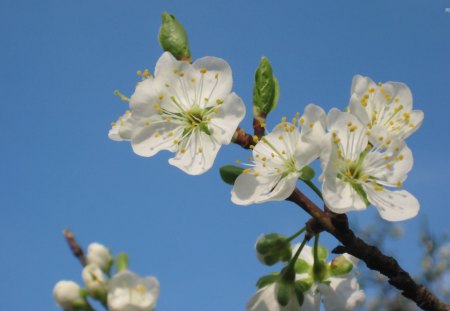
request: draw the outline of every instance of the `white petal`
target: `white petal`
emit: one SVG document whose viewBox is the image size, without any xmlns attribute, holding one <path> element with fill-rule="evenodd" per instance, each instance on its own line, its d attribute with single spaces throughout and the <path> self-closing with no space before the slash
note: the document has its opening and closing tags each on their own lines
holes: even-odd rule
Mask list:
<svg viewBox="0 0 450 311">
<path fill-rule="evenodd" d="M 366 191 L 368 200 L 376 207 L 383 219 L 390 221 L 399 221 L 411 218 L 417 215 L 420 205 L 416 198 L 411 194 L 405 190 L 395 191 L 391 191 L 386 189 L 380 190 L 374 190 L 372 186 L 365 185 L 364 187 Z"/>
<path fill-rule="evenodd" d="M 132 132 L 134 131 L 136 124 L 136 120 L 132 117 L 131 112 L 128 111 L 122 116 L 114 123 L 113 124 L 108 134 L 108 136 L 111 140 L 118 141 L 130 140 L 131 138 Z"/>
<path fill-rule="evenodd" d="M 216 114 L 214 116 L 209 123 L 211 129 L 215 138 L 222 144 L 229 144 L 233 135 L 240 123 L 243 119 L 246 111 L 245 106 L 241 98 L 234 93 L 230 93 L 225 99 L 221 105 L 217 108 L 219 112 Z"/>
<path fill-rule="evenodd" d="M 406 179 L 408 172 L 412 169 L 413 163 L 413 156 L 411 151 L 403 141 L 393 141 L 389 148 L 383 152 L 376 151 L 368 153 L 363 163 L 364 167 L 363 169 L 364 173 L 376 179 L 377 183 L 394 187 L 399 187 L 397 183 L 401 183 Z"/>
<path fill-rule="evenodd" d="M 296 174 L 292 174 L 280 179 L 280 177 L 271 178 L 260 176 L 255 176 L 250 173 L 246 174 L 241 174 L 236 180 L 231 193 L 232 195 L 231 199 L 233 203 L 240 205 L 247 205 L 257 203 L 261 203 L 269 201 L 277 201 L 284 200 L 291 195 L 295 188 L 298 175 Z"/>
<path fill-rule="evenodd" d="M 160 57 L 157 62 L 155 69 L 154 76 L 158 76 L 165 73 L 165 72 L 172 71 L 174 67 L 178 67 L 178 63 L 187 63 L 185 62 L 177 61 L 175 57 L 169 52 L 164 52 Z"/>
<path fill-rule="evenodd" d="M 302 138 L 307 141 L 321 141 L 325 135 L 326 123 L 326 114 L 324 110 L 320 107 L 316 105 L 312 104 L 308 104 L 305 108 L 304 113 L 301 119 L 303 119 L 302 131 Z"/>
<path fill-rule="evenodd" d="M 206 72 L 200 77 L 203 81 L 202 95 L 200 98 L 208 97 L 210 100 L 215 102 L 218 99 L 224 100 L 224 99 L 230 92 L 233 84 L 232 73 L 231 69 L 229 65 L 225 60 L 215 57 L 211 57 L 207 56 L 209 57 L 204 57 L 197 60 L 192 64 L 192 69 L 199 73 L 201 69 L 206 69 Z"/>
<path fill-rule="evenodd" d="M 181 148 L 174 158 L 169 159 L 169 164 L 176 166 L 188 174 L 193 175 L 198 175 L 204 173 L 212 167 L 216 156 L 221 146 L 213 137 L 198 130 L 195 133 L 191 134 L 190 141 L 185 146 L 185 152 L 181 152 Z"/>
<path fill-rule="evenodd" d="M 363 291 L 359 289 L 359 285 L 355 277 L 351 277 L 329 277 L 330 285 L 323 283 L 319 284 L 318 288 L 322 295 L 323 302 L 325 306 L 325 311 L 352 311 L 363 304 L 365 300 L 365 295 Z"/>
<path fill-rule="evenodd" d="M 341 146 L 342 152 L 342 156 L 346 159 L 353 161 L 359 158 L 360 154 L 364 151 L 367 146 L 368 140 L 367 136 L 365 135 L 366 129 L 356 117 L 349 113 L 338 111 L 340 110 L 334 108 L 330 110 L 327 119 L 327 125 L 330 132 L 336 134 L 340 141 L 339 145 Z M 350 132 L 350 128 L 354 127 L 354 131 Z"/>
<path fill-rule="evenodd" d="M 131 140 L 131 144 L 134 152 L 139 155 L 145 157 L 150 157 L 162 150 L 174 151 L 178 148 L 174 141 L 180 137 L 183 131 L 183 128 L 176 124 L 162 121 L 158 118 L 154 118 L 149 121 L 148 126 L 144 124 L 137 126 L 133 133 Z"/>
<path fill-rule="evenodd" d="M 152 78 L 148 78 L 138 83 L 135 90 L 134 94 L 130 97 L 130 106 L 134 117 L 139 118 L 147 118 L 157 113 L 154 107 L 154 103 L 159 103 L 159 97 L 164 90 L 165 90 L 158 81 Z"/>
<path fill-rule="evenodd" d="M 410 121 L 408 125 L 405 125 L 404 133 L 402 138 L 406 138 L 416 131 L 418 129 L 419 129 L 423 121 L 424 115 L 423 111 L 419 110 L 413 110 L 410 114 Z"/>
<path fill-rule="evenodd" d="M 355 94 L 359 97 L 360 97 L 366 93 L 368 89 L 373 87 L 374 88 L 376 87 L 376 83 L 371 79 L 368 77 L 360 75 L 355 75 L 352 80 L 351 93 L 351 94 Z"/>
<path fill-rule="evenodd" d="M 340 180 L 336 177 L 328 177 L 326 175 L 322 187 L 322 194 L 325 202 L 328 208 L 332 211 L 336 213 L 345 213 L 349 211 L 359 210 L 363 210 L 367 208 L 367 207 L 360 195 L 355 191 L 351 185 Z"/>
<path fill-rule="evenodd" d="M 252 296 L 247 304 L 246 309 L 248 311 L 300 311 L 297 300 L 295 296 L 291 296 L 288 305 L 284 307 L 278 304 L 276 297 L 276 290 L 277 286 L 275 282 L 259 290 Z"/>
</svg>

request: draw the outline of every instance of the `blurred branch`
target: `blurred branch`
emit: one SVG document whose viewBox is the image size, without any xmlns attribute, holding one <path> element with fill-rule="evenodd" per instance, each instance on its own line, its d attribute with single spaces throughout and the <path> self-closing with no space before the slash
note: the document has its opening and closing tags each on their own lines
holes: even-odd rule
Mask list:
<svg viewBox="0 0 450 311">
<path fill-rule="evenodd" d="M 63 229 L 63 234 L 74 256 L 79 260 L 83 267 L 84 266 L 86 265 L 86 259 L 84 253 L 82 249 L 76 240 L 75 237 L 72 232 L 68 229 Z"/>
</svg>

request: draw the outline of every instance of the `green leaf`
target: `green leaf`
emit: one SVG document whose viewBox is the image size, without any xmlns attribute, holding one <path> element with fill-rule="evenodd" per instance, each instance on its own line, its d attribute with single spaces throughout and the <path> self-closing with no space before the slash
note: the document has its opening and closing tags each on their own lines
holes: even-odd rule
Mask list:
<svg viewBox="0 0 450 311">
<path fill-rule="evenodd" d="M 234 185 L 235 181 L 240 174 L 244 171 L 244 169 L 236 166 L 231 165 L 227 165 L 220 168 L 220 175 L 223 181 L 228 184 L 233 185 Z"/>
<path fill-rule="evenodd" d="M 191 59 L 190 49 L 187 34 L 184 28 L 176 19 L 174 15 L 165 12 L 161 14 L 162 18 L 162 24 L 160 28 L 159 35 L 159 41 L 161 46 L 165 51 L 169 51 L 176 59 L 190 61 Z"/>
<path fill-rule="evenodd" d="M 278 272 L 276 272 L 271 274 L 263 276 L 257 281 L 256 285 L 258 289 L 262 288 L 275 282 L 279 280 L 279 276 L 280 277 Z"/>
</svg>

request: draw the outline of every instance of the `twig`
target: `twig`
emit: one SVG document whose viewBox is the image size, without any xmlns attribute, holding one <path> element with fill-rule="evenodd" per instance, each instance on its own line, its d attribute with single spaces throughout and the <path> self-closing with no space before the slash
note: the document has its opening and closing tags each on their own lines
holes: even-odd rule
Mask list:
<svg viewBox="0 0 450 311">
<path fill-rule="evenodd" d="M 82 249 L 76 240 L 72 232 L 68 229 L 63 229 L 63 234 L 74 256 L 79 260 L 82 265 L 82 266 L 86 266 L 86 259 L 84 253 Z"/>
</svg>

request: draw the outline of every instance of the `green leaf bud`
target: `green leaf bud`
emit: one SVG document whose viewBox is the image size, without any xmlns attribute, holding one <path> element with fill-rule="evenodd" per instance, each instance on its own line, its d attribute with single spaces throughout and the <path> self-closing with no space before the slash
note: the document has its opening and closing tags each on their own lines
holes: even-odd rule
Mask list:
<svg viewBox="0 0 450 311">
<path fill-rule="evenodd" d="M 304 299 L 304 292 L 302 287 L 300 283 L 295 282 L 294 285 L 294 289 L 299 306 L 303 305 Z"/>
<path fill-rule="evenodd" d="M 317 250 L 318 252 L 318 256 L 319 260 L 321 260 L 325 261 L 327 259 L 328 255 L 328 249 L 325 247 L 321 245 L 319 245 Z"/>
<path fill-rule="evenodd" d="M 313 267 L 304 260 L 300 258 L 296 261 L 294 268 L 295 266 L 295 269 L 296 273 L 300 274 L 305 273 L 309 273 Z"/>
<path fill-rule="evenodd" d="M 159 41 L 161 46 L 165 51 L 169 51 L 176 59 L 180 60 L 191 61 L 191 57 L 189 43 L 188 39 L 187 34 L 184 28 L 177 20 L 174 15 L 165 12 L 161 14 L 162 18 L 162 24 L 159 31 Z"/>
<path fill-rule="evenodd" d="M 272 67 L 268 59 L 263 56 L 255 73 L 255 80 L 253 92 L 253 99 L 254 115 L 255 119 L 262 117 L 265 121 L 265 116 L 275 108 L 279 97 L 279 89 L 278 82 L 274 76 L 272 71 Z"/>
<path fill-rule="evenodd" d="M 227 165 L 220 168 L 220 175 L 223 181 L 228 184 L 233 185 L 234 185 L 235 181 L 237 178 L 244 170 L 243 168 L 231 165 Z"/>
<path fill-rule="evenodd" d="M 345 256 L 341 255 L 342 256 L 338 256 L 331 261 L 330 266 L 330 273 L 335 276 L 339 276 L 347 274 L 353 269 L 353 265 Z"/>
</svg>

